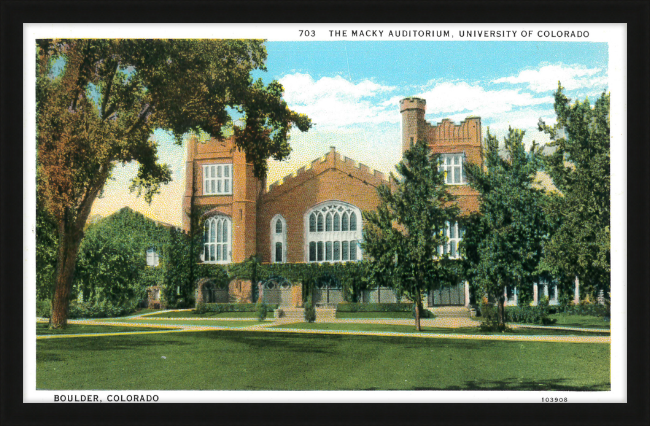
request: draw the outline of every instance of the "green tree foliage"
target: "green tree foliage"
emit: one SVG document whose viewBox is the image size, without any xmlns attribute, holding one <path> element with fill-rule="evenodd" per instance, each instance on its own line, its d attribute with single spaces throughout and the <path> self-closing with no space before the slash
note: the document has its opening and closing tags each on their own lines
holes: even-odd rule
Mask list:
<svg viewBox="0 0 650 426">
<path fill-rule="evenodd" d="M 56 268 L 58 242 L 57 229 L 55 220 L 49 212 L 42 207 L 41 202 L 37 197 L 36 232 L 36 293 L 38 301 L 51 301 L 54 291 Z"/>
<path fill-rule="evenodd" d="M 83 301 L 95 303 L 108 302 L 114 305 L 120 305 L 133 300 L 141 300 L 147 297 L 146 290 L 150 286 L 163 284 L 163 275 L 168 256 L 166 249 L 169 245 L 170 236 L 167 228 L 158 225 L 153 221 L 126 207 L 118 212 L 88 227 L 80 247 L 74 283 L 74 288 L 79 292 L 83 292 Z M 159 265 L 155 267 L 147 266 L 146 253 L 149 248 L 154 248 L 159 257 Z"/>
<path fill-rule="evenodd" d="M 505 157 L 499 156 L 499 141 L 488 131 L 486 138 L 485 168 L 475 164 L 465 164 L 466 171 L 470 185 L 480 192 L 480 211 L 471 215 L 466 224 L 466 232 L 460 248 L 476 294 L 488 296 L 498 301 L 498 326 L 504 327 L 504 292 L 507 287 L 517 287 L 520 294 L 529 291 L 541 259 L 543 243 L 548 236 L 548 225 L 542 207 L 545 201 L 544 192 L 533 185 L 535 176 L 541 165 L 540 151 L 534 143 L 528 152 L 523 145 L 523 131 L 511 129 L 504 141 Z"/>
<path fill-rule="evenodd" d="M 422 297 L 425 292 L 443 284 L 454 280 L 450 261 L 447 255 L 438 255 L 438 247 L 448 242 L 442 232 L 448 222 L 456 221 L 459 211 L 444 184 L 444 173 L 439 171 L 439 156 L 431 154 L 425 142 L 420 140 L 412 149 L 404 153 L 404 160 L 397 165 L 398 179 L 391 172 L 391 182 L 395 183 L 394 190 L 387 186 L 378 187 L 380 203 L 376 211 L 364 212 L 364 238 L 363 249 L 371 259 L 370 265 L 371 275 L 374 281 L 381 285 L 385 284 L 391 286 L 398 295 L 404 295 L 416 304 L 415 326 L 420 331 L 420 318 L 422 310 Z"/>
<path fill-rule="evenodd" d="M 557 222 L 557 227 L 545 249 L 544 264 L 557 276 L 563 278 L 562 282 L 571 283 L 575 276 L 579 276 L 581 289 L 591 294 L 600 289 L 610 291 L 610 95 L 603 92 L 592 107 L 588 99 L 571 104 L 563 92 L 562 86 L 558 85 L 554 106 L 558 122 L 552 127 L 540 120 L 539 129 L 549 135 L 552 140 L 550 146 L 556 148 L 553 153 L 545 157 L 545 166 L 556 187 L 561 191 L 561 195 L 554 197 L 546 213 Z"/>
<path fill-rule="evenodd" d="M 52 321 L 53 328 L 66 327 L 68 301 L 79 247 L 92 205 L 116 165 L 136 161 L 140 166 L 131 188 L 149 200 L 172 178 L 168 165 L 158 163 L 157 146 L 150 138 L 156 127 L 171 132 L 180 142 L 187 131 L 206 132 L 216 138 L 222 137 L 222 128 L 232 122 L 228 111 L 233 109 L 243 116 L 244 126 L 235 129 L 235 142 L 246 154 L 258 177 L 264 177 L 267 168 L 266 161 L 270 156 L 279 161 L 289 156 L 288 134 L 293 125 L 305 132 L 311 125 L 309 118 L 291 111 L 282 99 L 283 88 L 276 80 L 266 85 L 251 78 L 252 70 L 265 70 L 266 50 L 261 40 L 72 39 L 63 40 L 37 40 L 36 104 L 38 193 L 43 197 L 44 207 L 55 219 L 59 242 L 58 247 Z"/>
</svg>

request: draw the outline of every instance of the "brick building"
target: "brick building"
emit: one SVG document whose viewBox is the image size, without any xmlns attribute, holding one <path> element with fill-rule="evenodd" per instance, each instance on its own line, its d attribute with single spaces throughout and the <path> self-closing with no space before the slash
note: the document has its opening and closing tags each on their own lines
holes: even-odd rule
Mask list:
<svg viewBox="0 0 650 426">
<path fill-rule="evenodd" d="M 266 183 L 254 177 L 252 165 L 246 163 L 244 153 L 237 150 L 231 138 L 223 141 L 212 140 L 206 143 L 191 141 L 188 145 L 186 187 L 183 204 L 183 229 L 189 230 L 189 211 L 192 202 L 204 212 L 205 240 L 202 261 L 223 264 L 240 262 L 257 253 L 265 263 L 341 262 L 362 260 L 363 254 L 360 245 L 362 238 L 362 211 L 375 209 L 378 204 L 377 187 L 388 183 L 387 176 L 340 154 L 332 147 L 327 154 L 266 188 Z M 457 125 L 446 119 L 434 126 L 425 121 L 426 100 L 408 97 L 399 102 L 402 119 L 402 152 L 407 151 L 418 139 L 425 139 L 433 152 L 440 153 L 451 192 L 458 197 L 458 204 L 463 214 L 478 210 L 478 193 L 468 186 L 463 168 L 465 162 L 481 163 L 481 118 L 471 117 Z M 428 305 L 468 305 L 469 289 L 467 282 L 457 286 L 443 288 L 428 295 Z M 457 256 L 462 230 L 455 224 L 449 224 L 446 232 L 451 242 L 443 249 L 453 257 Z M 234 283 L 229 291 L 245 298 L 253 293 L 241 289 L 251 283 Z M 368 300 L 377 301 L 377 296 L 370 295 Z M 295 296 L 278 300 L 296 300 Z"/>
</svg>

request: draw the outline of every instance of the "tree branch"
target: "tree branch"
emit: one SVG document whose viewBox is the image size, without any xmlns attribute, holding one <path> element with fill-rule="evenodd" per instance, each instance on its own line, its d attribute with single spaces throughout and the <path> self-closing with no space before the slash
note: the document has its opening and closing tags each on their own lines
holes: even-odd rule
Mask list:
<svg viewBox="0 0 650 426">
<path fill-rule="evenodd" d="M 119 68 L 120 63 L 116 61 L 116 64 L 113 71 L 110 75 L 110 79 L 107 79 L 107 84 L 103 96 L 101 110 L 101 114 L 102 120 L 106 120 L 106 107 L 108 103 L 109 96 L 112 88 L 114 78 Z"/>
</svg>

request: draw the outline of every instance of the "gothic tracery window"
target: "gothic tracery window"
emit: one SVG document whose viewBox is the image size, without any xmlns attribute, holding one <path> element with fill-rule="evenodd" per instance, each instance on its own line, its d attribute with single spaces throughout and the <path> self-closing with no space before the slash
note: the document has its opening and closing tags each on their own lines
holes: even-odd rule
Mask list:
<svg viewBox="0 0 650 426">
<path fill-rule="evenodd" d="M 340 262 L 361 260 L 362 256 L 359 244 L 361 240 L 361 225 L 360 227 L 361 213 L 359 209 L 347 203 L 335 201 L 318 204 L 305 214 L 306 233 L 305 237 L 306 245 L 306 261 L 311 262 Z"/>
</svg>

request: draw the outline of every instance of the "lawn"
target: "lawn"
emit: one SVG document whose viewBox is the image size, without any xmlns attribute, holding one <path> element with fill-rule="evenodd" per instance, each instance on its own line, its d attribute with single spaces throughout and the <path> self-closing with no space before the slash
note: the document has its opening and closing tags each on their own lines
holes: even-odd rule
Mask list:
<svg viewBox="0 0 650 426">
<path fill-rule="evenodd" d="M 207 331 L 201 332 L 37 340 L 37 389 L 79 390 L 103 389 L 118 390 L 238 390 L 359 390 L 382 389 L 420 390 L 426 389 L 469 390 L 610 390 L 610 344 L 588 344 L 430 339 L 402 337 L 348 336 L 228 331 Z"/>
<path fill-rule="evenodd" d="M 36 335 L 54 335 L 77 334 L 104 333 L 139 331 L 160 331 L 160 328 L 142 327 L 114 326 L 91 325 L 81 324 L 69 324 L 64 330 L 59 330 L 49 329 L 48 323 L 36 323 Z"/>
<path fill-rule="evenodd" d="M 295 329 L 318 330 L 359 331 L 390 332 L 411 333 L 418 333 L 413 325 L 373 324 L 345 323 L 306 323 L 302 322 L 274 326 L 271 328 Z M 422 327 L 422 333 L 439 334 L 460 334 L 483 335 L 495 334 L 514 335 L 577 335 L 600 336 L 609 336 L 611 333 L 587 332 L 579 332 L 567 330 L 560 330 L 537 328 L 533 329 L 527 328 L 512 329 L 511 331 L 505 333 L 482 331 L 477 327 L 441 328 L 443 327 Z"/>
<path fill-rule="evenodd" d="M 575 315 L 559 314 L 552 314 L 548 316 L 553 319 L 557 319 L 557 322 L 552 325 L 558 326 L 582 328 L 593 328 L 610 329 L 610 321 L 604 321 L 603 317 Z"/>
<path fill-rule="evenodd" d="M 219 313 L 213 312 L 209 312 L 202 314 L 198 314 L 193 311 L 181 311 L 179 312 L 165 312 L 151 315 L 147 315 L 146 318 L 162 317 L 167 318 L 257 318 L 257 312 L 225 312 Z M 267 315 L 271 318 L 273 316 L 272 312 Z"/>
<path fill-rule="evenodd" d="M 137 324 L 171 325 L 209 326 L 236 327 L 244 327 L 259 324 L 260 322 L 256 320 L 254 321 L 245 321 L 211 320 L 204 320 L 162 319 L 155 320 L 153 319 L 148 319 L 144 318 L 130 319 L 124 319 L 104 320 L 107 321 L 116 322 L 128 324 L 128 323 Z"/>
</svg>

